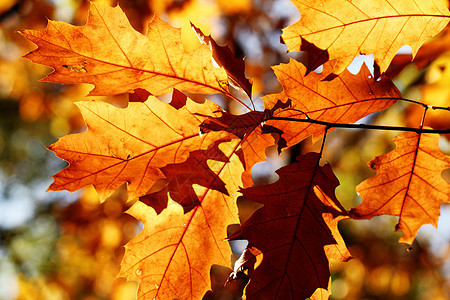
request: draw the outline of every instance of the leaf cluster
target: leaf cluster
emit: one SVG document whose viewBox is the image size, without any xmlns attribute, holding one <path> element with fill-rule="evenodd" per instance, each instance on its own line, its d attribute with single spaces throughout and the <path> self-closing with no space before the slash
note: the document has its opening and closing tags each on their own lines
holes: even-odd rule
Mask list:
<svg viewBox="0 0 450 300">
<path fill-rule="evenodd" d="M 134 30 L 122 9 L 92 2 L 87 23 L 81 27 L 51 20 L 44 31 L 27 30 L 20 33 L 39 47 L 25 56 L 29 59 L 55 69 L 43 80 L 67 84 L 88 83 L 94 85 L 91 96 L 111 96 L 129 92 L 129 104 L 125 109 L 98 100 L 77 103 L 86 123 L 86 131 L 65 136 L 48 148 L 70 164 L 56 175 L 49 189 L 75 191 L 92 184 L 103 201 L 125 184 L 130 199 L 140 199 L 126 212 L 144 224 L 144 230 L 127 244 L 119 276 L 139 282 L 138 299 L 201 299 L 213 287 L 208 273 L 213 265 L 230 266 L 231 249 L 225 240 L 248 240 L 248 245 L 226 283 L 237 298 L 249 279 L 244 292 L 247 299 L 328 299 L 330 292 L 329 260 L 348 261 L 351 256 L 338 229 L 338 223 L 345 219 L 367 219 L 383 214 L 399 216 L 396 230 L 404 232 L 399 242 L 411 244 L 423 224 L 437 224 L 441 203 L 449 203 L 450 187 L 440 174 L 450 167 L 450 158 L 438 148 L 439 133 L 450 133 L 448 128 L 423 128 L 428 109 L 448 112 L 449 107 L 414 103 L 423 108 L 420 126 L 406 128 L 354 123 L 370 114 L 388 109 L 398 101 L 407 101 L 385 73 L 399 48 L 405 44 L 411 45 L 413 58 L 427 38 L 439 32 L 448 24 L 450 13 L 440 0 L 356 3 L 344 0 L 293 0 L 301 15 L 299 22 L 283 29 L 282 37 L 290 51 L 306 51 L 309 57 L 306 65 L 294 60 L 272 67 L 283 88 L 281 92 L 263 96 L 264 111 L 255 110 L 252 100 L 252 81 L 245 77 L 245 62 L 235 58 L 227 47 L 221 46 L 193 25 L 202 45 L 189 53 L 183 47 L 179 30 L 155 16 L 144 35 Z M 405 131 L 395 138 L 396 149 L 367 163 L 378 173 L 357 186 L 363 203 L 348 212 L 335 196 L 335 189 L 339 184 L 330 164 L 321 165 L 321 158 L 328 133 L 338 127 Z M 323 140 L 320 152 L 298 156 L 296 161 L 278 170 L 279 180 L 269 185 L 253 186 L 251 170 L 256 163 L 264 161 L 266 148 L 275 145 L 280 153 L 310 137 Z M 227 234 L 228 226 L 240 222 L 236 200 L 241 195 L 262 206 L 236 230 Z M 241 114 L 233 114 L 210 100 L 195 102 L 192 95 L 220 93 L 227 102 L 239 103 L 247 111 Z M 360 53 L 375 53 L 375 71 L 373 75 L 364 65 L 356 76 L 345 68 Z M 171 95 L 171 103 L 162 102 L 157 96 Z M 312 72 L 319 66 L 324 67 L 321 73 Z"/>
</svg>

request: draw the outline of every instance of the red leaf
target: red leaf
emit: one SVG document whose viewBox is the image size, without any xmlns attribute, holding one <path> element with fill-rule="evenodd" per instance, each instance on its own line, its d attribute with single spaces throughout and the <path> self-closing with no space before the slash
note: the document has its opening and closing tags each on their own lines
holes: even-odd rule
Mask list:
<svg viewBox="0 0 450 300">
<path fill-rule="evenodd" d="M 231 51 L 228 46 L 220 46 L 209 36 L 205 36 L 202 31 L 191 23 L 191 26 L 196 33 L 202 43 L 206 45 L 212 52 L 215 63 L 224 68 L 228 75 L 228 77 L 234 87 L 240 88 L 248 95 L 249 99 L 252 99 L 252 85 L 245 75 L 245 65 L 244 60 L 236 59 Z"/>
<path fill-rule="evenodd" d="M 278 170 L 279 180 L 273 184 L 248 188 L 241 191 L 244 196 L 265 205 L 252 215 L 248 221 L 244 223 L 240 229 L 228 238 L 233 239 L 245 239 L 249 241 L 248 248 L 258 252 L 262 260 L 261 264 L 253 270 L 249 270 L 250 282 L 246 290 L 247 299 L 303 299 L 312 296 L 318 299 L 327 299 L 329 294 L 328 290 L 330 277 L 328 259 L 333 258 L 343 261 L 349 260 L 350 256 L 337 227 L 339 221 L 348 217 L 345 211 L 335 197 L 334 190 L 339 183 L 328 164 L 322 167 L 318 165 L 319 153 L 310 153 L 298 158 L 296 163 L 289 165 Z"/>
<path fill-rule="evenodd" d="M 199 150 L 191 152 L 189 157 L 185 162 L 177 164 L 169 164 L 160 169 L 168 180 L 167 187 L 161 191 L 141 197 L 141 201 L 153 207 L 152 203 L 155 203 L 155 210 L 159 213 L 164 202 L 167 206 L 168 198 L 168 192 L 171 199 L 178 203 L 184 208 L 185 214 L 201 203 L 193 187 L 194 183 L 204 187 L 218 191 L 226 195 L 229 195 L 224 182 L 217 173 L 210 169 L 208 164 L 208 160 L 212 160 L 226 163 L 230 160 L 223 152 L 219 150 L 218 145 L 224 142 L 224 140 L 218 140 L 206 150 Z"/>
</svg>

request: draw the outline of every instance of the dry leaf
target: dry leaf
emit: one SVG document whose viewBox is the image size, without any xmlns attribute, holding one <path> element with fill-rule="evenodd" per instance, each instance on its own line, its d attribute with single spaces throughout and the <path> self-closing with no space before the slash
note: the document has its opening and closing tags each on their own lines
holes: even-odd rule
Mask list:
<svg viewBox="0 0 450 300">
<path fill-rule="evenodd" d="M 376 158 L 369 163 L 370 167 L 377 171 L 377 176 L 368 179 L 357 186 L 357 191 L 363 200 L 362 204 L 351 211 L 358 218 L 367 219 L 384 214 L 399 216 L 399 222 L 396 227 L 396 231 L 402 231 L 403 235 L 399 241 L 411 245 L 419 229 L 423 224 L 432 224 L 436 227 L 440 211 L 440 204 L 450 202 L 450 185 L 440 176 L 443 170 L 450 168 L 450 157 L 442 153 L 438 147 L 439 135 L 427 134 L 419 134 L 412 132 L 406 132 L 397 136 L 393 142 L 398 146 L 394 151 Z"/>
<path fill-rule="evenodd" d="M 404 45 L 411 45 L 413 58 L 421 45 L 430 37 L 441 31 L 448 24 L 450 14 L 448 9 L 441 0 L 424 0 L 420 1 L 408 0 L 388 1 L 390 0 L 368 1 L 336 0 L 291 0 L 300 12 L 301 16 L 299 21 L 283 30 L 282 38 L 288 46 L 290 51 L 296 51 L 305 50 L 301 39 L 303 39 L 323 50 L 327 50 L 330 60 L 336 60 L 332 73 L 341 74 L 354 58 L 360 54 L 374 54 L 376 62 L 380 68 L 381 73 L 385 72 L 398 50 Z M 310 65 L 308 69 L 313 70 L 320 65 Z"/>
<path fill-rule="evenodd" d="M 47 29 L 43 31 L 28 30 L 21 32 L 26 38 L 37 44 L 39 48 L 24 56 L 34 62 L 52 67 L 55 71 L 42 80 L 67 84 L 80 83 L 89 83 L 96 86 L 89 95 L 112 95 L 129 92 L 139 88 L 144 89 L 156 96 L 172 92 L 173 87 L 185 92 L 206 94 L 215 93 L 228 93 L 227 75 L 225 71 L 212 65 L 211 52 L 206 46 L 202 46 L 191 52 L 185 52 L 180 37 L 180 30 L 172 27 L 157 17 L 149 24 L 147 35 L 141 34 L 131 26 L 126 16 L 119 6 L 114 8 L 100 3 L 91 3 L 87 25 L 81 26 L 75 26 L 57 21 L 49 21 Z"/>
<path fill-rule="evenodd" d="M 256 248 L 263 261 L 253 270 L 249 268 L 250 282 L 246 289 L 247 299 L 304 299 L 308 297 L 315 299 L 328 299 L 330 275 L 328 259 L 333 258 L 343 261 L 349 260 L 350 255 L 338 230 L 337 225 L 340 220 L 347 218 L 346 212 L 335 198 L 334 191 L 339 183 L 328 164 L 322 167 L 318 165 L 320 157 L 319 153 L 310 153 L 298 158 L 296 163 L 289 165 L 278 170 L 279 180 L 273 184 L 248 188 L 241 191 L 244 196 L 265 205 L 252 215 L 248 221 L 244 223 L 240 229 L 230 236 L 230 239 L 245 239 L 249 241 L 248 248 Z"/>
</svg>

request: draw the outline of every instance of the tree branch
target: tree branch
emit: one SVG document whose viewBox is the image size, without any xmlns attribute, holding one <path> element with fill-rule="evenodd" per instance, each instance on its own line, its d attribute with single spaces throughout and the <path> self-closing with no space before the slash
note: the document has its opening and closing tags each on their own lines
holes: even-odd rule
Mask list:
<svg viewBox="0 0 450 300">
<path fill-rule="evenodd" d="M 297 122 L 307 123 L 311 123 L 321 125 L 332 128 L 341 128 L 364 129 L 384 130 L 389 131 L 406 131 L 420 133 L 450 134 L 450 128 L 446 129 L 440 129 L 434 130 L 436 129 L 416 128 L 409 127 L 391 126 L 376 125 L 364 124 L 354 124 L 338 123 L 334 123 L 316 120 L 310 118 L 302 119 L 293 118 L 285 117 L 274 117 L 274 116 L 267 119 L 268 120 L 277 120 Z"/>
<path fill-rule="evenodd" d="M 377 99 L 381 99 L 379 100 L 386 99 L 396 99 L 394 100 L 409 102 L 415 104 L 420 105 L 424 107 L 433 109 L 434 110 L 443 110 L 450 111 L 450 106 L 446 107 L 436 106 L 431 105 L 417 101 L 405 98 L 392 98 L 388 97 L 386 98 L 374 98 Z"/>
</svg>

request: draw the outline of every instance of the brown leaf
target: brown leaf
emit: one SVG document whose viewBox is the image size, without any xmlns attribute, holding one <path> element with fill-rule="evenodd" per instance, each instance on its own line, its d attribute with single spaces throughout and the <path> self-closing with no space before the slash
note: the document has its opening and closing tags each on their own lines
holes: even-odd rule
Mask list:
<svg viewBox="0 0 450 300">
<path fill-rule="evenodd" d="M 49 190 L 67 190 L 72 192 L 88 185 L 93 184 L 102 199 L 105 199 L 123 183 L 127 183 L 130 197 L 137 197 L 145 195 L 156 180 L 164 177 L 163 173 L 158 169 L 168 164 L 185 162 L 191 151 L 204 149 L 220 137 L 220 133 L 212 133 L 199 137 L 199 126 L 205 118 L 196 114 L 209 115 L 218 109 L 217 105 L 209 101 L 204 104 L 198 104 L 189 100 L 185 106 L 179 110 L 151 96 L 145 103 L 134 102 L 124 109 L 115 107 L 103 102 L 95 101 L 76 103 L 83 115 L 87 125 L 87 131 L 66 136 L 62 138 L 56 143 L 49 147 L 59 157 L 69 162 L 69 166 L 55 175 Z"/>
<path fill-rule="evenodd" d="M 147 90 L 139 88 L 135 90 L 134 91 L 134 92 L 129 94 L 129 102 L 145 102 L 151 94 Z"/>
<path fill-rule="evenodd" d="M 154 208 L 159 213 L 161 210 L 161 203 L 165 203 L 164 208 L 167 204 L 168 200 L 168 193 L 170 194 L 170 198 L 181 205 L 186 213 L 193 209 L 196 206 L 200 204 L 200 200 L 197 195 L 193 187 L 194 183 L 204 187 L 218 191 L 226 195 L 229 195 L 224 182 L 217 173 L 210 169 L 207 160 L 211 160 L 228 163 L 229 159 L 217 146 L 225 141 L 219 139 L 206 150 L 199 150 L 191 152 L 189 157 L 185 162 L 176 164 L 169 164 L 160 169 L 168 180 L 167 187 L 161 191 L 141 197 L 141 201 Z M 237 174 L 237 178 L 241 174 Z"/>
<path fill-rule="evenodd" d="M 132 91 L 139 88 L 144 89 L 157 96 L 171 92 L 174 87 L 185 92 L 206 94 L 213 93 L 228 93 L 227 76 L 225 71 L 212 65 L 210 50 L 202 46 L 191 52 L 186 52 L 182 45 L 180 37 L 180 30 L 172 27 L 157 17 L 149 24 L 148 33 L 144 35 L 133 29 L 124 13 L 119 6 L 114 8 L 100 3 L 91 3 L 87 25 L 81 26 L 74 26 L 58 21 L 49 21 L 47 29 L 43 31 L 28 30 L 21 32 L 26 38 L 37 44 L 39 48 L 24 56 L 34 62 L 52 67 L 55 71 L 42 80 L 67 84 L 80 83 L 89 83 L 96 86 L 89 95 L 113 95 Z"/>
<path fill-rule="evenodd" d="M 244 187 L 248 187 L 253 185 L 251 174 L 251 169 L 257 162 L 261 162 L 265 160 L 265 149 L 274 144 L 274 139 L 268 134 L 273 133 L 279 133 L 277 129 L 266 126 L 261 127 L 263 121 L 273 115 L 276 110 L 286 108 L 291 104 L 277 101 L 271 110 L 267 109 L 264 111 L 253 111 L 240 115 L 235 115 L 225 112 L 221 112 L 221 117 L 209 117 L 200 125 L 202 132 L 221 131 L 229 132 L 242 139 L 241 147 L 238 153 L 239 154 L 245 169 L 245 171 L 242 176 Z M 268 129 L 263 131 L 264 128 Z"/>
<path fill-rule="evenodd" d="M 315 45 L 302 38 L 301 46 L 300 47 L 300 51 L 305 51 L 307 54 L 308 59 L 307 60 L 307 71 L 305 75 L 308 75 L 310 72 L 315 70 L 320 66 L 329 61 L 329 55 L 327 51 L 316 47 Z"/>
<path fill-rule="evenodd" d="M 332 81 L 323 81 L 331 67 L 327 64 L 324 65 L 324 72 L 319 74 L 314 72 L 305 77 L 306 69 L 301 63 L 291 59 L 289 63 L 273 67 L 274 71 L 283 87 L 284 91 L 278 94 L 274 94 L 263 97 L 266 107 L 270 107 L 279 101 L 287 102 L 291 100 L 291 108 L 275 112 L 273 116 L 305 119 L 305 112 L 310 119 L 338 123 L 353 123 L 374 112 L 386 109 L 395 103 L 397 98 L 402 96 L 390 79 L 385 78 L 375 81 L 364 64 L 357 75 L 353 75 L 347 70 Z M 324 131 L 324 126 L 315 124 L 273 120 L 265 122 L 283 131 L 282 137 L 286 140 L 288 147 L 296 144 L 311 135 L 316 139 L 321 137 Z"/>
<path fill-rule="evenodd" d="M 217 118 L 208 117 L 201 125 L 201 130 L 205 133 L 213 131 L 226 131 L 231 133 L 242 139 L 245 135 L 253 131 L 255 127 L 260 126 L 266 117 L 268 110 L 266 111 L 253 111 L 240 115 L 235 115 L 225 112 L 221 112 L 222 115 Z"/>
<path fill-rule="evenodd" d="M 377 175 L 368 179 L 357 186 L 357 191 L 363 200 L 362 204 L 351 211 L 356 217 L 367 219 L 384 214 L 399 216 L 399 222 L 396 227 L 396 231 L 402 231 L 403 235 L 399 241 L 411 245 L 419 229 L 423 224 L 432 224 L 436 227 L 440 211 L 440 204 L 450 202 L 450 185 L 440 176 L 443 170 L 450 168 L 450 157 L 442 153 L 438 147 L 439 135 L 429 134 L 419 134 L 411 132 L 406 132 L 397 136 L 393 142 L 398 146 L 394 151 L 376 158 L 369 163 L 370 167 L 377 171 Z"/>
<path fill-rule="evenodd" d="M 231 250 L 226 240 L 226 229 L 229 224 L 238 223 L 236 203 L 237 194 L 229 196 L 209 188 L 201 188 L 195 190 L 200 203 L 185 215 L 179 204 L 172 203 L 158 216 L 152 209 L 139 201 L 127 212 L 145 224 L 143 231 L 126 245 L 126 251 L 121 266 L 120 276 L 125 277 L 129 280 L 136 280 L 139 284 L 138 299 L 201 299 L 211 286 L 209 272 L 212 264 L 230 265 Z M 224 182 L 227 188 L 232 191 L 236 190 L 240 184 L 239 176 L 235 177 L 232 172 L 242 173 L 242 165 L 234 152 L 237 144 L 236 140 L 229 143 L 223 143 L 221 148 L 229 159 L 227 162 L 214 162 L 217 166 L 210 166 Z"/>
<path fill-rule="evenodd" d="M 220 46 L 213 40 L 211 36 L 205 36 L 202 31 L 191 23 L 191 27 L 196 33 L 201 42 L 209 48 L 212 52 L 214 61 L 220 66 L 224 68 L 228 75 L 228 77 L 232 84 L 234 86 L 241 89 L 248 95 L 249 99 L 252 99 L 252 85 L 245 75 L 245 65 L 244 60 L 239 59 L 235 58 L 228 46 Z"/>
<path fill-rule="evenodd" d="M 174 88 L 173 91 L 172 95 L 172 99 L 170 103 L 170 105 L 177 109 L 179 109 L 186 105 L 187 97 L 185 94 Z"/>
<path fill-rule="evenodd" d="M 328 259 L 333 258 L 343 261 L 349 260 L 350 255 L 338 230 L 337 225 L 339 221 L 348 217 L 345 211 L 335 197 L 334 190 L 339 183 L 328 164 L 322 167 L 318 165 L 320 157 L 318 153 L 310 153 L 298 158 L 296 163 L 289 165 L 278 170 L 279 180 L 273 184 L 248 188 L 241 191 L 244 196 L 265 205 L 252 215 L 244 225 L 228 238 L 233 239 L 245 239 L 249 241 L 248 247 L 252 253 L 259 252 L 261 263 L 253 271 L 248 262 L 244 262 L 243 266 L 249 269 L 250 282 L 246 289 L 247 299 L 304 299 L 308 297 L 315 299 L 328 299 L 330 274 L 328 263 Z"/>
<path fill-rule="evenodd" d="M 431 0 L 415 1 L 411 0 L 391 1 L 387 0 L 373 1 L 330 0 L 326 1 L 320 0 L 293 0 L 294 5 L 300 10 L 301 17 L 298 22 L 284 29 L 282 36 L 290 51 L 302 51 L 302 38 L 322 49 L 328 51 L 330 60 L 337 60 L 332 73 L 341 74 L 354 58 L 360 54 L 375 54 L 375 62 L 380 66 L 381 74 L 385 72 L 399 48 L 406 44 L 412 47 L 413 58 L 421 45 L 431 36 L 435 35 L 445 27 L 449 21 L 450 12 L 441 0 Z"/>
</svg>

